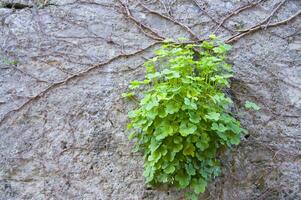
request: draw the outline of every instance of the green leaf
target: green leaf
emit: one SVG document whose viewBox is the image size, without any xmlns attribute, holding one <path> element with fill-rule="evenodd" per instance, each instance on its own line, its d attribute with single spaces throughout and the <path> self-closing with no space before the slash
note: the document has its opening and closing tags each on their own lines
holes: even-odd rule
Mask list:
<svg viewBox="0 0 301 200">
<path fill-rule="evenodd" d="M 190 105 L 191 104 L 190 99 L 185 97 L 184 100 L 184 104 L 186 105 Z"/>
<path fill-rule="evenodd" d="M 136 133 L 134 132 L 132 132 L 132 133 L 128 135 L 128 139 L 131 140 L 135 137 Z"/>
<path fill-rule="evenodd" d="M 232 132 L 233 131 L 235 134 L 239 134 L 243 131 L 240 127 L 239 124 L 231 123 L 229 124 L 228 125 L 228 126 Z"/>
<path fill-rule="evenodd" d="M 175 179 L 179 184 L 180 187 L 183 188 L 187 187 L 189 184 L 190 180 L 190 176 L 189 176 L 186 174 L 182 172 L 178 172 L 175 177 Z"/>
<path fill-rule="evenodd" d="M 213 49 L 214 52 L 219 54 L 223 54 L 227 52 L 231 49 L 231 46 L 226 44 L 224 44 L 214 48 Z"/>
<path fill-rule="evenodd" d="M 179 129 L 179 131 L 182 136 L 186 136 L 190 134 L 192 134 L 197 130 L 197 126 L 196 125 L 186 121 L 182 121 L 184 122 L 181 122 Z"/>
<path fill-rule="evenodd" d="M 148 158 L 148 161 L 152 161 L 156 162 L 160 159 L 162 155 L 161 156 L 161 152 L 157 151 L 155 151 L 152 153 L 151 154 Z"/>
<path fill-rule="evenodd" d="M 197 194 L 205 192 L 205 190 L 207 186 L 207 181 L 202 178 L 200 178 L 198 179 L 196 181 L 196 179 L 193 181 L 192 186 L 193 188 L 195 193 Z"/>
<path fill-rule="evenodd" d="M 154 72 L 156 73 L 148 73 L 146 76 L 146 78 L 151 80 L 152 79 L 160 77 L 162 75 L 158 72 Z"/>
<path fill-rule="evenodd" d="M 188 155 L 190 155 L 194 157 L 195 155 L 195 146 L 193 144 L 189 143 L 190 144 L 185 145 L 183 150 L 183 154 L 187 156 Z"/>
<path fill-rule="evenodd" d="M 214 34 L 210 34 L 209 37 L 211 40 L 216 40 L 218 37 Z"/>
<path fill-rule="evenodd" d="M 205 40 L 202 44 L 202 47 L 206 49 L 211 49 L 215 46 L 213 44 L 206 41 Z"/>
<path fill-rule="evenodd" d="M 167 76 L 167 79 L 179 78 L 180 76 L 179 72 L 173 70 L 165 69 L 161 72 Z"/>
<path fill-rule="evenodd" d="M 140 81 L 132 81 L 130 84 L 129 88 L 131 89 L 135 89 L 139 87 L 140 87 L 141 83 Z"/>
<path fill-rule="evenodd" d="M 174 152 L 168 152 L 166 156 L 165 155 L 165 159 L 171 162 L 174 161 L 176 154 L 176 152 L 172 151 Z"/>
<path fill-rule="evenodd" d="M 192 176 L 196 174 L 196 170 L 195 169 L 191 163 L 187 164 L 186 163 L 185 167 L 188 174 Z"/>
<path fill-rule="evenodd" d="M 238 145 L 240 142 L 240 135 L 235 135 L 230 138 L 230 143 L 234 145 Z"/>
<path fill-rule="evenodd" d="M 134 118 L 138 116 L 139 115 L 139 111 L 138 110 L 134 110 L 129 112 L 128 113 L 129 118 Z"/>
<path fill-rule="evenodd" d="M 226 128 L 223 124 L 218 123 L 220 124 L 216 123 L 213 123 L 211 129 L 214 130 L 215 130 L 219 132 L 224 132 L 227 130 L 227 126 Z"/>
<path fill-rule="evenodd" d="M 159 148 L 162 143 L 163 142 L 159 142 L 153 138 L 152 137 L 151 142 L 149 147 L 151 151 L 152 152 L 153 152 Z"/>
<path fill-rule="evenodd" d="M 215 94 L 215 95 L 211 97 L 214 102 L 215 103 L 219 105 L 223 108 L 226 108 L 228 105 L 233 103 L 231 99 L 227 97 L 226 98 L 224 93 L 219 93 Z"/>
<path fill-rule="evenodd" d="M 134 97 L 134 93 L 133 92 L 130 92 L 126 93 L 122 93 L 122 97 L 125 98 L 129 98 Z"/>
<path fill-rule="evenodd" d="M 168 175 L 166 174 L 162 174 L 158 176 L 158 180 L 162 183 L 164 183 L 168 182 Z"/>
<path fill-rule="evenodd" d="M 164 110 L 166 109 L 159 108 L 158 110 L 158 114 L 160 118 L 164 118 L 169 114 Z"/>
<path fill-rule="evenodd" d="M 161 125 L 156 129 L 156 140 L 161 140 L 165 138 L 169 135 L 173 133 L 173 128 L 171 126 L 167 125 L 163 125 L 165 124 Z"/>
<path fill-rule="evenodd" d="M 201 119 L 201 117 L 197 114 L 194 112 L 189 112 L 189 117 L 190 115 L 189 120 L 194 123 L 199 123 Z"/>
<path fill-rule="evenodd" d="M 145 171 L 144 169 L 143 175 L 146 179 L 146 182 L 151 182 L 153 180 L 155 171 L 153 167 L 148 165 L 147 167 L 146 165 Z"/>
<path fill-rule="evenodd" d="M 197 110 L 197 106 L 192 99 L 191 101 L 190 99 L 185 97 L 184 100 L 184 105 L 182 107 L 183 110 L 188 109 L 193 110 Z"/>
<path fill-rule="evenodd" d="M 144 105 L 146 110 L 149 111 L 153 108 L 159 105 L 159 101 L 154 97 L 151 97 L 147 102 L 146 101 Z"/>
<path fill-rule="evenodd" d="M 161 153 L 162 157 L 166 155 L 168 153 L 167 146 L 165 145 L 161 145 L 159 149 L 160 153 Z"/>
<path fill-rule="evenodd" d="M 221 119 L 224 123 L 229 124 L 227 123 L 231 123 L 236 120 L 234 119 L 236 118 L 234 118 L 228 114 L 222 114 L 220 118 L 220 121 Z"/>
<path fill-rule="evenodd" d="M 203 133 L 200 138 L 200 139 L 196 144 L 197 148 L 201 150 L 202 151 L 203 151 L 209 147 L 209 143 L 210 139 L 207 133 Z"/>
<path fill-rule="evenodd" d="M 155 107 L 153 108 L 147 112 L 145 113 L 145 117 L 146 116 L 148 120 L 152 120 L 155 119 L 155 118 L 158 114 L 158 109 L 159 108 Z"/>
<path fill-rule="evenodd" d="M 219 137 L 225 141 L 228 141 L 227 135 L 221 132 L 217 132 L 217 134 Z M 224 143 L 225 142 L 221 143 L 224 144 Z"/>
<path fill-rule="evenodd" d="M 176 136 L 173 138 L 173 142 L 176 144 L 180 144 L 182 141 L 182 137 L 178 136 Z"/>
<path fill-rule="evenodd" d="M 188 199 L 193 200 L 198 200 L 198 195 L 194 193 L 192 193 L 187 195 L 186 195 Z"/>
<path fill-rule="evenodd" d="M 170 145 L 171 152 L 172 151 L 176 153 L 182 150 L 183 148 L 183 144 L 179 143 L 181 144 L 174 144 L 176 143 Z"/>
<path fill-rule="evenodd" d="M 167 112 L 165 113 L 173 114 L 179 111 L 180 107 L 180 105 L 173 101 L 169 101 L 166 105 L 165 111 Z"/>
<path fill-rule="evenodd" d="M 168 174 L 172 174 L 175 170 L 175 167 L 173 165 L 169 165 L 168 167 L 164 169 L 164 172 Z"/>
<path fill-rule="evenodd" d="M 256 111 L 260 110 L 261 108 L 256 104 L 254 102 L 246 101 L 245 104 L 245 108 L 250 109 L 252 109 Z"/>
<path fill-rule="evenodd" d="M 218 121 L 220 117 L 220 113 L 212 112 L 208 113 L 206 116 L 205 114 L 206 119 L 209 119 L 213 121 Z"/>
</svg>

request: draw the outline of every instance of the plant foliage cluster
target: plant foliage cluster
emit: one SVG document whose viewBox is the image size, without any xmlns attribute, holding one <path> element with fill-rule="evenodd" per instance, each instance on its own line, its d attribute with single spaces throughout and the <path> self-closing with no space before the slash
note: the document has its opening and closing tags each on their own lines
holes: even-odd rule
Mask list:
<svg viewBox="0 0 301 200">
<path fill-rule="evenodd" d="M 214 177 L 218 176 L 221 171 L 217 153 L 222 148 L 229 147 L 239 144 L 241 135 L 245 130 L 241 128 L 240 122 L 233 117 L 229 108 L 232 103 L 231 99 L 224 94 L 223 89 L 229 86 L 229 78 L 233 76 L 232 67 L 224 60 L 230 47 L 211 35 L 211 39 L 200 44 L 178 44 L 171 41 L 166 41 L 159 50 L 155 52 L 156 56 L 145 63 L 146 71 L 145 79 L 141 81 L 132 81 L 129 87 L 131 92 L 123 94 L 125 97 L 134 98 L 136 92 L 143 94 L 139 105 L 136 109 L 129 112 L 130 122 L 127 127 L 132 130 L 129 139 L 136 138 L 136 148 L 144 153 L 144 175 L 147 183 L 153 185 L 166 184 L 182 189 L 189 188 L 191 198 L 195 199 L 199 193 L 204 192 L 208 182 Z"/>
</svg>

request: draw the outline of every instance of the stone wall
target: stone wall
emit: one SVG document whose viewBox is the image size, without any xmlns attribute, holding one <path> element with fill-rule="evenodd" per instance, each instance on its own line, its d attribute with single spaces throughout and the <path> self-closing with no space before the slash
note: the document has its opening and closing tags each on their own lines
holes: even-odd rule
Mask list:
<svg viewBox="0 0 301 200">
<path fill-rule="evenodd" d="M 183 194 L 173 189 L 162 188 L 156 189 L 145 186 L 142 174 L 143 161 L 140 154 L 133 154 L 124 129 L 127 119 L 127 112 L 133 105 L 121 99 L 121 93 L 125 91 L 130 80 L 140 78 L 144 75 L 143 63 L 160 44 L 163 38 L 187 37 L 192 40 L 205 39 L 214 32 L 233 45 L 233 49 L 229 58 L 234 67 L 236 74 L 232 82 L 231 94 L 235 103 L 235 113 L 249 133 L 232 152 L 226 152 L 221 156 L 223 163 L 223 175 L 211 183 L 202 199 L 222 200 L 279 199 L 296 200 L 301 198 L 301 20 L 300 15 L 301 1 L 297 0 L 280 1 L 274 0 L 247 1 L 243 0 L 216 0 L 198 1 L 190 0 L 140 1 L 134 1 L 88 0 L 1 0 L 0 17 L 0 199 L 81 199 L 94 200 L 183 199 Z M 243 107 L 244 100 L 252 100 L 263 108 L 258 112 L 246 111 Z M 263 25 L 237 35 L 238 31 L 248 29 L 264 21 Z M 221 24 L 225 16 L 229 17 Z"/>
</svg>

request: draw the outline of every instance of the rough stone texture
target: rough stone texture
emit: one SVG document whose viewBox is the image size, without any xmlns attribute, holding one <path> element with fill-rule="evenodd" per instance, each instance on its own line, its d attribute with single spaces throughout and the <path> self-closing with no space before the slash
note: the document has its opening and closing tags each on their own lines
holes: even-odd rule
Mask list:
<svg viewBox="0 0 301 200">
<path fill-rule="evenodd" d="M 162 188 L 158 189 L 148 188 L 144 185 L 142 174 L 142 156 L 132 153 L 124 129 L 127 111 L 133 106 L 119 97 L 125 91 L 129 81 L 144 76 L 142 64 L 158 46 L 152 38 L 148 37 L 130 20 L 125 17 L 118 2 L 106 0 L 66 0 L 32 1 L 2 0 L 3 5 L 7 3 L 20 3 L 31 6 L 20 9 L 0 8 L 0 172 L 0 199 L 122 199 L 126 200 L 143 199 L 183 199 L 183 193 L 170 189 Z M 221 156 L 223 163 L 223 175 L 212 182 L 204 195 L 204 199 L 224 200 L 277 199 L 297 200 L 301 198 L 301 24 L 300 16 L 286 24 L 261 30 L 242 38 L 235 43 L 229 60 L 234 64 L 236 75 L 232 83 L 232 92 L 238 118 L 250 133 L 239 146 Z M 217 26 L 193 1 L 179 0 L 177 1 L 165 1 L 165 7 L 158 1 L 143 1 L 148 7 L 165 14 L 169 9 L 173 18 L 187 25 L 201 38 L 206 38 Z M 189 33 L 182 27 L 154 14 L 150 14 L 135 1 L 127 2 L 133 15 L 165 37 L 189 37 Z M 251 27 L 265 18 L 280 1 L 266 0 L 260 4 L 233 17 L 225 22 L 225 26 L 232 29 Z M 249 2 L 236 0 L 199 1 L 201 6 L 218 22 L 231 11 Z M 291 0 L 284 3 L 269 23 L 286 19 L 301 9 L 301 1 Z M 252 100 L 263 108 L 258 112 L 244 111 L 243 106 L 244 100 Z M 216 33 L 226 39 L 232 34 L 222 27 Z M 132 54 L 137 51 L 135 55 L 119 56 L 123 54 Z M 145 51 L 139 51 L 149 46 Z"/>
</svg>

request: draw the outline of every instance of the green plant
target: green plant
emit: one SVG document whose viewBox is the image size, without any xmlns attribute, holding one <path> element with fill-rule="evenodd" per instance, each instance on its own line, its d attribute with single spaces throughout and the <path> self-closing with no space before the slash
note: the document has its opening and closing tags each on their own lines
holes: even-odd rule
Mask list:
<svg viewBox="0 0 301 200">
<path fill-rule="evenodd" d="M 16 60 L 9 60 L 8 58 L 0 56 L 0 60 L 3 64 L 8 65 L 17 65 L 18 63 L 18 61 Z"/>
<path fill-rule="evenodd" d="M 254 102 L 246 101 L 245 104 L 245 108 L 250 109 L 252 109 L 256 111 L 260 110 L 260 107 L 256 104 Z"/>
<path fill-rule="evenodd" d="M 166 41 L 159 50 L 155 52 L 156 56 L 145 63 L 146 71 L 145 79 L 141 81 L 132 81 L 129 87 L 132 92 L 123 94 L 124 97 L 135 98 L 135 91 L 143 94 L 139 105 L 136 109 L 129 112 L 130 122 L 127 127 L 133 132 L 129 135 L 130 139 L 136 138 L 135 148 L 144 153 L 144 175 L 147 183 L 153 185 L 166 184 L 183 189 L 189 188 L 189 198 L 196 199 L 198 194 L 204 192 L 209 180 L 221 173 L 220 162 L 217 156 L 218 151 L 224 148 L 239 144 L 241 135 L 245 130 L 240 126 L 240 122 L 233 117 L 229 108 L 233 101 L 222 92 L 225 87 L 230 87 L 229 79 L 233 74 L 232 68 L 225 60 L 228 51 L 231 47 L 219 41 L 214 35 L 209 41 L 204 41 L 200 45 L 192 44 L 177 44 L 171 41 Z"/>
</svg>

